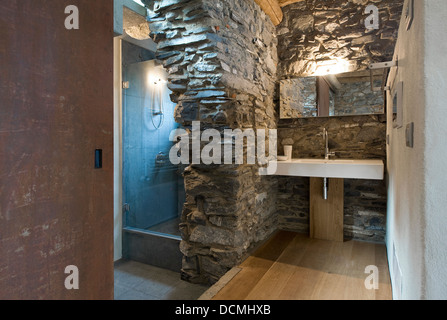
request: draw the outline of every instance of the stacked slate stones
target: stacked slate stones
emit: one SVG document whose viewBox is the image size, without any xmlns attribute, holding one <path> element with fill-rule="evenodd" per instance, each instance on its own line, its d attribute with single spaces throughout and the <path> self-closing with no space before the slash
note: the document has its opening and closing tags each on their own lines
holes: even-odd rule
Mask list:
<svg viewBox="0 0 447 320">
<path fill-rule="evenodd" d="M 158 45 L 157 57 L 169 73 L 169 87 L 172 91 L 171 100 L 176 103 L 175 120 L 190 132 L 193 121 L 200 121 L 201 129 L 217 129 L 223 136 L 224 129 L 276 129 L 277 117 L 274 102 L 277 60 L 277 39 L 274 25 L 253 0 L 156 0 L 144 1 L 148 9 L 151 35 Z M 231 268 L 239 263 L 254 245 L 268 237 L 277 227 L 275 211 L 276 180 L 258 175 L 258 165 L 211 165 L 195 164 L 187 167 L 184 172 L 186 197 L 180 228 L 182 233 L 181 251 L 183 255 L 182 279 L 198 283 L 214 283 Z"/>
</svg>

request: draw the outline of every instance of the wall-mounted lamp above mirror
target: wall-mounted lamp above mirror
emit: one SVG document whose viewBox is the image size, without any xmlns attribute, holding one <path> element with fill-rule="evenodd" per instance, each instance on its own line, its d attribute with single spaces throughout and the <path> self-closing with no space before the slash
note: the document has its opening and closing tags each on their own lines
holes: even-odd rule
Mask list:
<svg viewBox="0 0 447 320">
<path fill-rule="evenodd" d="M 372 74 L 370 70 L 344 73 L 321 76 L 315 76 L 300 78 L 287 79 L 280 81 L 280 118 L 285 119 L 318 117 L 341 116 L 350 116 L 376 114 L 383 114 L 385 110 L 384 103 L 384 91 L 382 90 L 385 79 L 383 70 L 374 70 Z"/>
</svg>

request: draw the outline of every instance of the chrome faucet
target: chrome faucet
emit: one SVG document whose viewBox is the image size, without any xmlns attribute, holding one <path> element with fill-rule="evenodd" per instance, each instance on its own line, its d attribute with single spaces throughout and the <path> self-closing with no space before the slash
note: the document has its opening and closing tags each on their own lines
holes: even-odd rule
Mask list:
<svg viewBox="0 0 447 320">
<path fill-rule="evenodd" d="M 323 137 L 325 141 L 325 160 L 329 160 L 330 157 L 336 155 L 335 152 L 330 152 L 329 147 L 328 131 L 325 127 L 323 130 Z"/>
</svg>

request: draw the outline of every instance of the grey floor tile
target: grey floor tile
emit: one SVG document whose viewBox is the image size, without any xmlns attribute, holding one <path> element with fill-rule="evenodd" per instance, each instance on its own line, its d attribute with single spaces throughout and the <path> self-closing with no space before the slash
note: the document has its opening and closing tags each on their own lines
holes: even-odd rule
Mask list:
<svg viewBox="0 0 447 320">
<path fill-rule="evenodd" d="M 206 291 L 207 287 L 197 286 L 191 286 L 187 287 L 177 287 L 169 292 L 167 294 L 164 298 L 164 300 L 196 300 Z"/>
<path fill-rule="evenodd" d="M 161 299 L 170 291 L 171 291 L 176 287 L 173 283 L 173 281 L 169 281 L 158 279 L 154 279 L 152 280 L 146 280 L 142 282 L 137 286 L 136 285 L 135 289 L 144 293 L 153 295 L 158 297 Z"/>
<path fill-rule="evenodd" d="M 189 283 L 181 280 L 179 273 L 132 261 L 127 261 L 121 263 L 115 267 L 115 300 L 197 300 L 209 287 Z"/>
<path fill-rule="evenodd" d="M 115 300 L 130 300 L 134 301 L 139 300 L 160 300 L 156 297 L 152 296 L 148 294 L 145 294 L 139 291 L 135 290 L 129 290 L 129 291 L 115 298 Z"/>
<path fill-rule="evenodd" d="M 114 288 L 114 295 L 115 299 L 117 299 L 121 296 L 127 293 L 131 288 L 120 285 L 115 283 Z"/>
<path fill-rule="evenodd" d="M 115 284 L 117 284 L 126 287 L 132 288 L 137 286 L 143 282 L 146 278 L 144 272 L 140 271 L 141 272 L 133 271 L 135 272 L 127 271 L 118 271 L 120 272 L 115 272 Z"/>
</svg>

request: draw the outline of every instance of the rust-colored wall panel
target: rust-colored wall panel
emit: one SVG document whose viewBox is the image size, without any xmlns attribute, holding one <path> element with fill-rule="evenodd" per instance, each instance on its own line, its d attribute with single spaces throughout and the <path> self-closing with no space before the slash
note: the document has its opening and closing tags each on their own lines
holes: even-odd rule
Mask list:
<svg viewBox="0 0 447 320">
<path fill-rule="evenodd" d="M 113 299 L 113 0 L 10 0 L 0 2 L 0 263 L 0 299 Z M 69 265 L 77 265 L 80 273 L 80 290 L 66 290 L 64 269 Z M 75 5 L 79 8 L 80 30 L 67 30 L 63 24 L 67 16 L 64 11 L 67 5 Z M 103 169 L 94 169 L 94 149 L 103 149 Z"/>
</svg>

